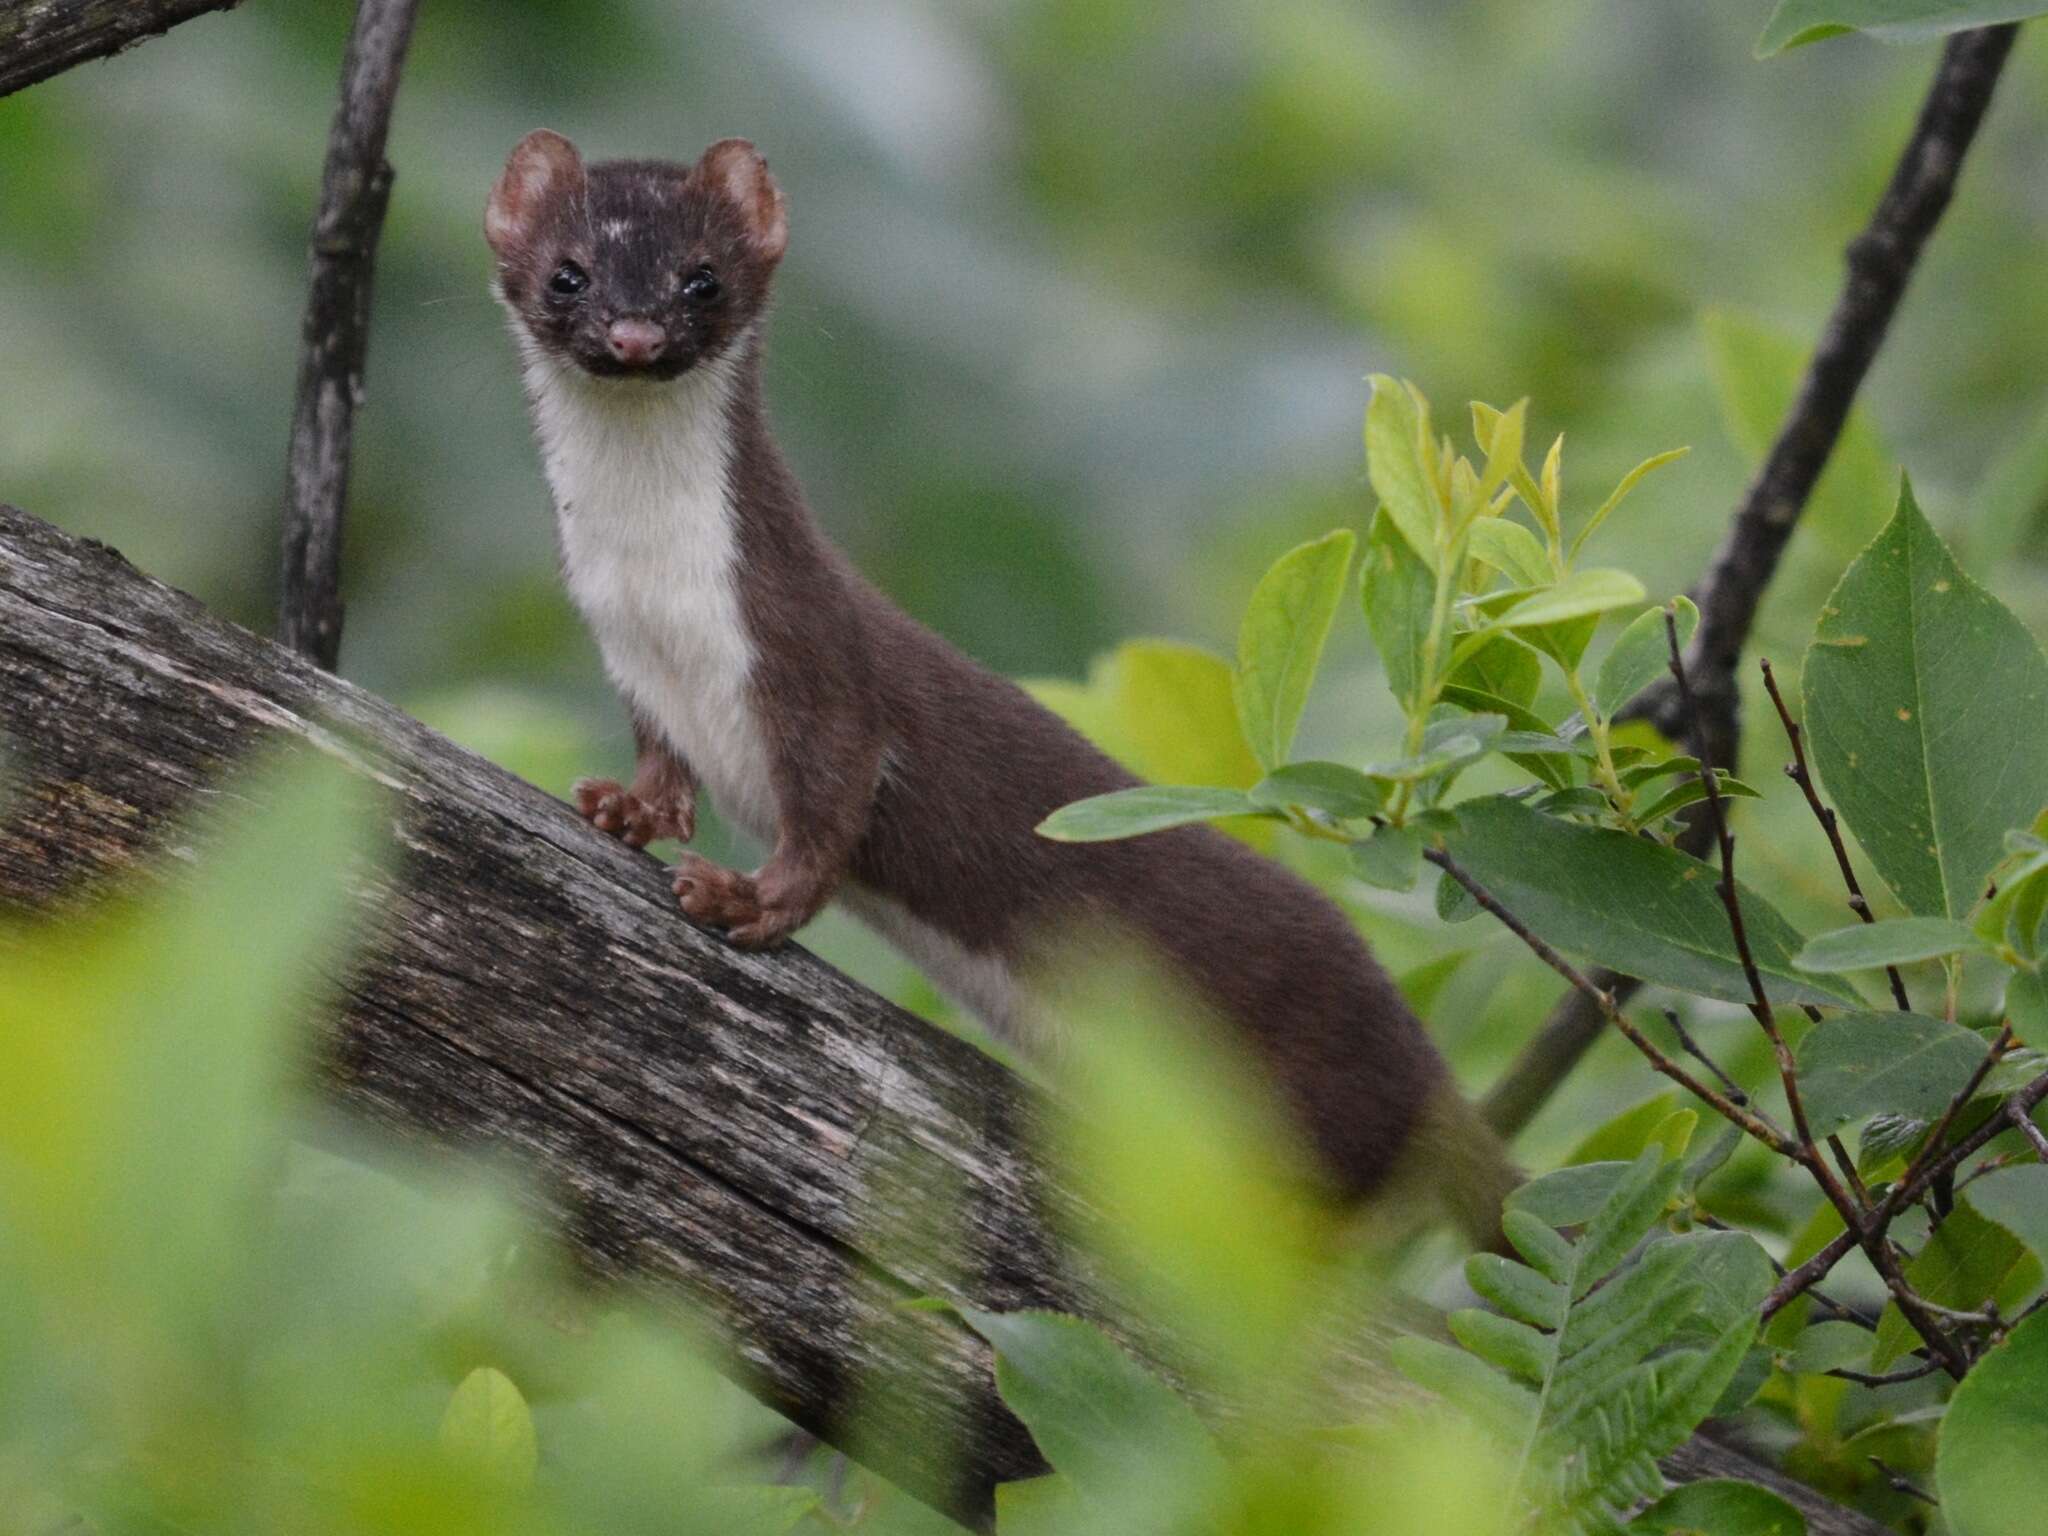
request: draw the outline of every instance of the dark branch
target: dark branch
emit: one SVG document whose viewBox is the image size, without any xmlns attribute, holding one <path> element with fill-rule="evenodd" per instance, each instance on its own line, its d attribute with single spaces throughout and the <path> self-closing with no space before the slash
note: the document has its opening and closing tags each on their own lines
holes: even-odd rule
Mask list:
<svg viewBox="0 0 2048 1536">
<path fill-rule="evenodd" d="M 1928 238 L 1944 212 L 2017 32 L 2009 25 L 1958 34 L 1948 42 L 1920 114 L 1877 209 L 1847 250 L 1848 275 L 1788 415 L 1695 594 L 1702 614 L 1688 661 L 1705 710 L 1700 729 L 1704 762 L 1732 770 L 1737 766 L 1740 728 L 1737 668 L 1757 607 L 1836 441 Z M 1562 997 L 1540 1031 L 1484 1102 L 1485 1117 L 1502 1135 L 1511 1137 L 1533 1119 L 1602 1033 L 1604 1018 L 1584 994 L 1574 991 Z M 1673 687 L 1662 684 L 1647 691 L 1629 713 L 1654 719 L 1672 740 L 1688 735 Z M 1603 972 L 1595 977 L 1598 990 L 1624 1002 L 1637 983 Z M 1680 845 L 1695 854 L 1704 848 L 1701 818 L 1693 818 Z"/>
<path fill-rule="evenodd" d="M 1075 1227 L 1075 1202 L 1030 1151 L 1034 1103 L 1018 1079 L 974 1048 L 898 1011 L 796 948 L 771 956 L 741 954 L 680 920 L 657 863 L 585 828 L 564 805 L 436 736 L 379 700 L 220 620 L 97 547 L 0 507 L 0 725 L 14 770 L 0 821 L 0 912 L 59 910 L 109 882 L 143 877 L 190 807 L 251 751 L 280 738 L 310 744 L 389 786 L 399 877 L 364 893 L 380 940 L 339 987 L 339 1014 L 321 1086 L 344 1105 L 408 1136 L 518 1150 L 543 1178 L 578 1250 L 599 1276 L 629 1276 L 725 1326 L 742 1380 L 772 1405 L 827 1438 L 845 1439 L 851 1404 L 886 1399 L 904 1414 L 888 1435 L 860 1438 L 856 1454 L 910 1490 L 971 1524 L 986 1524 L 993 1484 L 1041 1468 L 1028 1436 L 995 1395 L 987 1348 L 942 1316 L 897 1305 L 907 1295 L 942 1295 L 997 1311 L 1042 1304 L 1104 1317 L 1146 1358 L 1166 1356 L 1054 1234 Z M 1815 1536 L 1883 1536 L 1878 1526 L 1701 1437 L 1666 1462 L 1674 1477 L 1737 1476 L 1771 1488 L 1801 1507 Z M 1369 1335 L 1343 1341 L 1358 1373 L 1342 1383 L 1355 1412 L 1395 1398 Z M 957 1191 L 957 1245 L 892 1242 L 891 1232 L 932 1231 L 932 1188 Z"/>
<path fill-rule="evenodd" d="M 1947 206 L 2018 31 L 2011 24 L 1956 34 L 1949 40 L 1909 140 L 1867 225 L 1846 248 L 1847 278 L 1804 375 L 1788 416 L 1736 511 L 1732 525 L 1694 594 L 1702 616 L 1687 657 L 1695 689 L 1706 710 L 1691 733 L 1711 750 L 1710 762 L 1733 768 L 1740 736 L 1737 669 L 1761 599 L 1833 449 L 1926 245 Z M 1652 703 L 1653 718 L 1674 738 L 1686 731 L 1674 690 L 1663 689 Z"/>
<path fill-rule="evenodd" d="M 278 639 L 331 671 L 338 658 L 343 612 L 340 594 L 340 562 L 354 413 L 361 400 L 375 254 L 394 174 L 383 153 L 403 60 L 414 23 L 417 0 L 360 0 L 344 60 L 339 98 L 326 152 L 320 204 L 312 231 L 310 291 L 302 329 L 302 352 L 290 444 Z"/>
<path fill-rule="evenodd" d="M 109 56 L 192 18 L 238 5 L 241 0 L 0 0 L 0 98 L 91 60 Z"/>
</svg>

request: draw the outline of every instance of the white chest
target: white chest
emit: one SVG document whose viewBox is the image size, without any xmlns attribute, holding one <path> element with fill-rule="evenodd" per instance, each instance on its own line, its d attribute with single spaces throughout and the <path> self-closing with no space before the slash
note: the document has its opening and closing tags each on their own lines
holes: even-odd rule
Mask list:
<svg viewBox="0 0 2048 1536">
<path fill-rule="evenodd" d="M 538 435 L 558 517 L 568 587 L 598 641 L 608 672 L 630 705 L 687 759 L 721 812 L 761 839 L 773 838 L 776 820 L 768 757 L 749 689 L 755 658 L 740 606 L 736 517 L 729 484 L 731 371 L 714 363 L 669 384 L 600 380 L 529 358 L 528 380 Z"/>
</svg>

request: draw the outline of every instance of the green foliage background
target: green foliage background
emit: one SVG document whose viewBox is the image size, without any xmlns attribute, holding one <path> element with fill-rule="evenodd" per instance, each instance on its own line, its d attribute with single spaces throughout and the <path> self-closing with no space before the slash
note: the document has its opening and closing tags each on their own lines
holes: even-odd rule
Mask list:
<svg viewBox="0 0 2048 1536">
<path fill-rule="evenodd" d="M 1574 505 L 1655 449 L 1691 443 L 1601 534 L 1600 556 L 1663 597 L 1696 578 L 1770 432 L 1917 105 L 1936 50 L 1849 39 L 1758 63 L 1751 54 L 1772 4 L 1662 0 L 1182 0 L 704 0 L 426 0 L 389 151 L 400 172 L 384 241 L 348 552 L 346 673 L 551 789 L 627 761 L 625 723 L 555 576 L 551 527 L 477 230 L 483 193 L 515 137 L 545 123 L 597 154 L 691 154 L 714 136 L 745 133 L 769 153 L 795 210 L 769 375 L 780 428 L 824 520 L 889 592 L 974 655 L 1026 677 L 1153 777 L 1248 785 L 1255 778 L 1212 664 L 1190 650 L 1104 653 L 1126 636 L 1168 635 L 1229 655 L 1253 584 L 1278 552 L 1337 526 L 1365 534 L 1371 509 L 1357 433 L 1373 372 L 1417 378 L 1440 403 L 1533 396 L 1532 442 L 1565 431 Z M 0 104 L 0 496 L 97 539 L 255 628 L 267 627 L 308 228 L 349 4 L 256 0 Z M 1757 644 L 1790 683 L 1823 598 L 1890 513 L 1901 462 L 1959 560 L 2038 635 L 2048 631 L 2048 263 L 2048 53 L 2023 38 L 1966 178 L 1762 616 Z M 1329 848 L 1245 833 L 1336 882 L 1471 1084 L 1491 1080 L 1557 989 L 1491 922 L 1445 928 L 1429 900 L 1344 881 Z M 1645 1070 L 1610 1040 L 1521 1145 L 1530 1166 L 1610 1163 L 1671 1122 L 1675 1098 L 1649 1099 Z M 1745 879 L 1807 934 L 1845 922 L 1833 873 L 1794 795 L 1741 802 Z M 1347 601 L 1293 755 L 1356 760 L 1398 737 L 1398 716 Z M 1891 1429 L 1847 1383 L 1807 1378 L 1780 1416 L 1801 1426 L 1794 1468 L 1844 1493 Z M 1723 1172 L 1716 1209 L 1809 1252 L 1827 1237 L 1761 1158 Z M 913 1006 L 944 1012 L 908 969 L 832 918 L 809 935 L 828 954 Z M 1763 1061 L 1752 1036 L 1711 1010 L 1694 1024 L 1746 1079 Z M 1769 785 L 1784 748 L 1753 702 L 1743 772 Z M 497 1455 L 490 1378 L 463 1400 Z M 1291 1295 L 1265 1275 L 1228 1312 Z M 1772 1340 L 1822 1359 L 1824 1327 Z M 1988 1210 L 2021 1181 L 2001 1173 L 1979 1187 Z M 737 1415 L 705 1384 L 689 1412 Z"/>
</svg>

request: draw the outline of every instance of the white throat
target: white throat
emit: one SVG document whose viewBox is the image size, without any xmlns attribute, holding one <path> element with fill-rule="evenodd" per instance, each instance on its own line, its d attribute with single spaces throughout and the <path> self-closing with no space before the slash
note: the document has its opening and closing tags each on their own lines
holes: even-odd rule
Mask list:
<svg viewBox="0 0 2048 1536">
<path fill-rule="evenodd" d="M 690 763 L 721 813 L 763 840 L 773 838 L 776 820 L 768 757 L 752 697 L 753 648 L 740 602 L 738 532 L 732 485 L 732 404 L 745 344 L 668 382 L 599 379 L 546 355 L 520 334 L 527 390 L 558 521 L 567 585 L 599 644 L 609 674 L 633 709 Z"/>
</svg>

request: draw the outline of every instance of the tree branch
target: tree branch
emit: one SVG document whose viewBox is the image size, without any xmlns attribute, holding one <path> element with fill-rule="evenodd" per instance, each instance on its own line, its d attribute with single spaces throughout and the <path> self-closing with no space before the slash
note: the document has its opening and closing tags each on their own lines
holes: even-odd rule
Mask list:
<svg viewBox="0 0 2048 1536">
<path fill-rule="evenodd" d="M 1847 276 L 1783 425 L 1734 515 L 1733 523 L 1694 594 L 1702 615 L 1686 659 L 1703 717 L 1691 729 L 1712 751 L 1712 763 L 1733 769 L 1740 732 L 1737 678 L 1741 654 L 1760 602 L 1848 417 L 1858 390 L 1884 339 L 1928 239 L 1945 211 L 2018 32 L 2009 24 L 1955 34 L 1947 44 L 1911 134 L 1868 224 L 1846 247 Z M 1674 689 L 1660 689 L 1650 713 L 1675 738 L 1685 730 Z"/>
<path fill-rule="evenodd" d="M 109 56 L 192 18 L 238 5 L 242 0 L 0 0 L 0 98 L 94 59 Z"/>
<path fill-rule="evenodd" d="M 96 546 L 0 506 L 0 722 L 15 776 L 0 806 L 0 912 L 62 909 L 112 881 L 143 878 L 195 798 L 264 741 L 295 738 L 388 785 L 401 867 L 395 887 L 363 891 L 379 939 L 339 988 L 338 1016 L 321 1083 L 341 1104 L 410 1136 L 515 1149 L 537 1170 L 585 1261 L 601 1276 L 633 1276 L 724 1324 L 745 1384 L 805 1428 L 842 1440 L 857 1398 L 894 1405 L 890 1434 L 859 1438 L 858 1455 L 914 1493 L 971 1525 L 987 1524 L 993 1484 L 1041 1469 L 1028 1435 L 996 1397 L 987 1347 L 943 1316 L 896 1305 L 912 1295 L 943 1295 L 996 1311 L 1041 1304 L 1105 1318 L 1143 1356 L 1166 1354 L 1053 1234 L 1074 1228 L 1076 1201 L 1030 1153 L 1034 1106 L 1021 1082 L 983 1053 L 877 999 L 797 948 L 766 956 L 741 953 L 679 919 L 657 862 L 588 829 L 562 804 L 442 739 L 376 698 L 219 619 Z M 1738 1476 L 1772 1488 L 1804 1510 L 1814 1536 L 1882 1536 L 1881 1527 L 1699 1437 L 1666 1462 L 1673 1477 Z M 1404 1391 L 1375 1370 L 1377 1339 L 1346 1336 L 1353 1402 L 1388 1401 Z M 957 1243 L 910 1242 L 900 1234 L 931 1231 L 934 1188 L 958 1192 Z"/>
<path fill-rule="evenodd" d="M 360 0 L 343 64 L 339 98 L 327 146 L 320 203 L 311 237 L 312 280 L 302 329 L 302 351 L 288 461 L 289 501 L 285 517 L 278 639 L 330 671 L 337 662 L 344 608 L 339 595 L 341 549 L 355 408 L 361 403 L 375 254 L 394 174 L 383 153 L 402 64 L 415 19 L 417 0 Z"/>
<path fill-rule="evenodd" d="M 2004 25 L 1954 35 L 1946 46 L 1918 118 L 1871 219 L 1847 249 L 1847 277 L 1779 434 L 1737 508 L 1726 536 L 1694 594 L 1702 616 L 1686 659 L 1701 712 L 1696 724 L 1683 719 L 1675 687 L 1663 682 L 1646 691 L 1627 713 L 1653 719 L 1669 738 L 1699 740 L 1703 762 L 1732 770 L 1737 766 L 1740 731 L 1737 669 L 1758 605 L 1839 435 L 1925 246 L 1949 201 L 2017 33 L 2015 25 Z M 1603 1031 L 1604 1019 L 1583 992 L 1563 996 L 1539 1032 L 1483 1103 L 1486 1119 L 1503 1136 L 1513 1137 L 1539 1112 Z M 1598 989 L 1624 1003 L 1638 983 L 1603 971 L 1590 978 Z M 1702 817 L 1693 819 L 1680 846 L 1699 854 L 1707 837 Z"/>
</svg>

